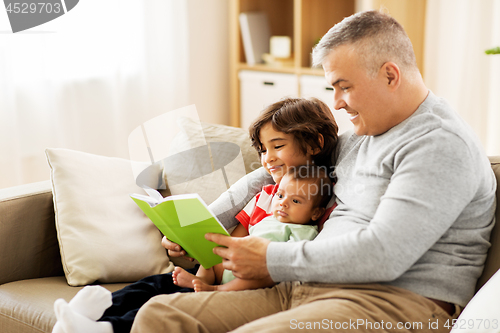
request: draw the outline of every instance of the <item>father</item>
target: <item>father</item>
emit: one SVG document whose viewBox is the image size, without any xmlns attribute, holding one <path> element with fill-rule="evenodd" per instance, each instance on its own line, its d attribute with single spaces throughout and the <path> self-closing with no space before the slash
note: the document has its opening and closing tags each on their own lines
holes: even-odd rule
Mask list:
<svg viewBox="0 0 500 333">
<path fill-rule="evenodd" d="M 225 259 L 224 268 L 233 270 L 235 276 L 246 278 L 261 278 L 269 276 L 278 283 L 274 288 L 236 292 L 213 292 L 156 296 L 143 306 L 135 320 L 132 332 L 281 332 L 300 329 L 314 330 L 371 332 L 375 331 L 448 332 L 446 327 L 473 295 L 476 280 L 481 273 L 489 243 L 489 234 L 494 224 L 495 180 L 489 163 L 476 136 L 443 99 L 438 98 L 426 88 L 417 67 L 411 43 L 401 26 L 390 16 L 374 11 L 354 14 L 332 28 L 313 50 L 314 62 L 323 66 L 327 80 L 334 88 L 334 109 L 345 109 L 354 125 L 354 131 L 341 136 L 336 158 L 335 189 L 337 205 L 316 240 L 291 243 L 276 243 L 254 237 L 238 238 L 210 235 L 210 239 L 223 246 L 215 250 Z M 240 206 L 220 215 L 227 225 L 236 223 L 233 218 Z M 211 207 L 219 212 L 226 211 L 228 201 L 224 195 Z M 246 176 L 243 181 L 267 180 L 262 171 Z M 237 195 L 241 189 L 238 183 L 230 191 Z M 168 243 L 166 247 L 174 251 L 174 244 Z"/>
</svg>

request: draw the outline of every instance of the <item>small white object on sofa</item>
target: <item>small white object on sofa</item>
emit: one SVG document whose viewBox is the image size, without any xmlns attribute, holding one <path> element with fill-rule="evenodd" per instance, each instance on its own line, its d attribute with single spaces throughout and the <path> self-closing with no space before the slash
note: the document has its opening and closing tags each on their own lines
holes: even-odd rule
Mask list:
<svg viewBox="0 0 500 333">
<path fill-rule="evenodd" d="M 475 295 L 467 305 L 459 317 L 454 324 L 453 328 L 450 333 L 496 333 L 500 332 L 500 271 L 497 271 L 479 291 Z"/>
</svg>

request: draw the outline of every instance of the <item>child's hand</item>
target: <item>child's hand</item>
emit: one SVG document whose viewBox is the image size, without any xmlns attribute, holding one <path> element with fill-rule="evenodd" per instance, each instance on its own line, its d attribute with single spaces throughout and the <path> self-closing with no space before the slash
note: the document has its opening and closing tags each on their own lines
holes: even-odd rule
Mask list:
<svg viewBox="0 0 500 333">
<path fill-rule="evenodd" d="M 181 257 L 185 256 L 185 258 L 191 261 L 195 260 L 194 259 L 189 257 L 187 257 L 185 251 L 177 244 L 169 240 L 164 236 L 162 239 L 162 246 L 168 250 L 168 255 L 171 257 Z"/>
</svg>

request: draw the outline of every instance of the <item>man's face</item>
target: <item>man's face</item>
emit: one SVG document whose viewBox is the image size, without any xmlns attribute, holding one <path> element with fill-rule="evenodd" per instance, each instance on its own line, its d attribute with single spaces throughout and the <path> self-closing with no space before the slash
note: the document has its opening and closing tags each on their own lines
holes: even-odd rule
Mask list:
<svg viewBox="0 0 500 333">
<path fill-rule="evenodd" d="M 369 76 L 364 65 L 362 65 L 356 52 L 350 45 L 342 45 L 331 51 L 329 55 L 323 63 L 326 79 L 331 84 L 334 89 L 334 102 L 333 106 L 336 110 L 343 109 L 349 114 L 350 120 L 354 126 L 354 130 L 357 135 L 376 135 L 381 134 L 390 129 L 393 125 L 390 112 L 387 108 L 389 102 L 386 81 L 383 70 L 380 70 L 375 77 Z"/>
</svg>

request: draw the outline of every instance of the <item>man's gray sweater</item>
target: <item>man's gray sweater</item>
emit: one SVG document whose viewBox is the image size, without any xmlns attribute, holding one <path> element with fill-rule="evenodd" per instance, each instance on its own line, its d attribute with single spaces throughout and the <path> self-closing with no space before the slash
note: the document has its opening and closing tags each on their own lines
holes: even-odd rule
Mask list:
<svg viewBox="0 0 500 333">
<path fill-rule="evenodd" d="M 290 243 L 271 242 L 267 251 L 267 267 L 274 281 L 310 281 L 330 283 L 383 283 L 404 288 L 424 296 L 465 306 L 473 294 L 476 282 L 482 271 L 489 243 L 489 237 L 494 221 L 496 183 L 491 167 L 478 139 L 469 127 L 451 108 L 446 102 L 429 92 L 428 97 L 410 117 L 385 133 L 377 136 L 358 136 L 349 131 L 340 137 L 335 170 L 337 181 L 334 187 L 337 205 L 315 240 Z M 227 227 L 235 224 L 234 216 L 262 185 L 271 179 L 260 169 L 241 180 L 210 206 Z M 240 199 L 240 204 L 230 208 L 229 193 Z"/>
</svg>

